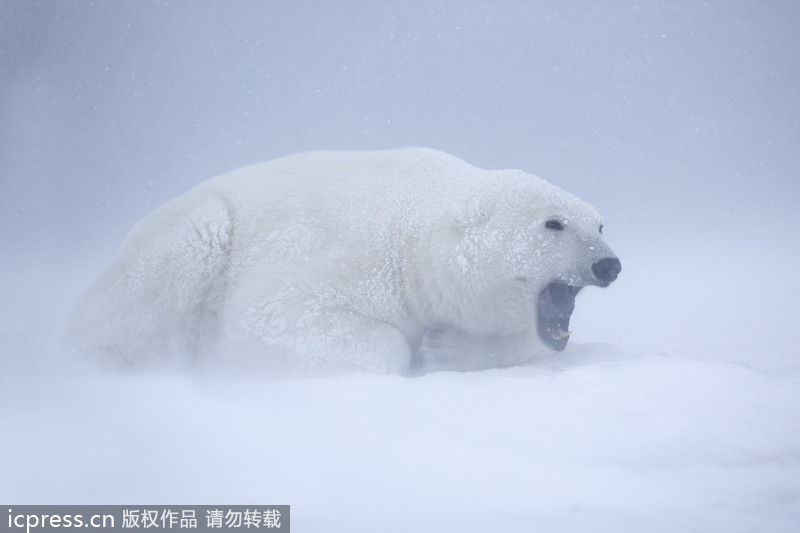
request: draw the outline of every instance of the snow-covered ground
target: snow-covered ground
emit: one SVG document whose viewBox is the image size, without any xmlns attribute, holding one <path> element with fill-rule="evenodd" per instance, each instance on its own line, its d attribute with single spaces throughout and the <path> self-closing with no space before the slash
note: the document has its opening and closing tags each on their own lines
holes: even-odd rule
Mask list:
<svg viewBox="0 0 800 533">
<path fill-rule="evenodd" d="M 753 309 L 753 332 L 766 327 L 786 328 L 790 317 L 766 315 L 771 292 L 744 286 L 716 315 L 723 322 L 694 332 L 716 337 L 716 348 L 690 335 L 723 294 L 712 288 L 685 309 L 681 321 L 665 319 L 682 301 L 679 284 L 656 287 L 644 298 L 645 279 L 668 273 L 642 261 L 643 272 L 633 268 L 608 290 L 595 290 L 579 300 L 574 322 L 576 339 L 565 351 L 529 367 L 469 373 L 436 373 L 416 378 L 361 376 L 280 381 L 254 376 L 223 376 L 201 371 L 187 375 L 112 375 L 59 361 L 57 356 L 29 357 L 50 343 L 47 323 L 56 323 L 57 306 L 24 312 L 3 331 L 6 340 L 17 340 L 18 357 L 6 358 L 0 385 L 0 454 L 4 459 L 0 501 L 54 503 L 184 503 L 291 504 L 294 531 L 796 531 L 800 511 L 800 364 L 787 342 L 749 346 L 738 322 Z M 685 330 L 688 346 L 668 350 L 663 339 Z M 720 288 L 739 274 L 719 273 L 715 278 Z M 653 346 L 637 347 L 650 331 Z M 711 272 L 695 265 L 696 280 Z M 756 258 L 739 266 L 752 272 Z M 620 341 L 592 342 L 593 337 Z"/>
<path fill-rule="evenodd" d="M 800 516 L 800 433 L 798 429 L 800 369 L 757 370 L 744 362 L 725 362 L 586 343 L 536 367 L 459 374 L 441 373 L 414 379 L 362 376 L 282 382 L 178 376 L 103 377 L 50 375 L 28 381 L 2 380 L 3 480 L 0 500 L 7 502 L 110 503 L 152 502 L 167 503 L 229 502 L 263 504 L 291 504 L 295 531 L 794 531 Z"/>
</svg>

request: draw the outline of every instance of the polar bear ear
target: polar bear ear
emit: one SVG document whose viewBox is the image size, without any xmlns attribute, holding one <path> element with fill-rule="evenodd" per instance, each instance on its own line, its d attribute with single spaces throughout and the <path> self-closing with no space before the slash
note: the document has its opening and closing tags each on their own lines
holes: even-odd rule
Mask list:
<svg viewBox="0 0 800 533">
<path fill-rule="evenodd" d="M 490 209 L 486 202 L 480 202 L 475 199 L 469 199 L 465 201 L 453 204 L 450 209 L 449 213 L 451 220 L 455 226 L 463 230 L 483 224 L 490 218 Z"/>
</svg>

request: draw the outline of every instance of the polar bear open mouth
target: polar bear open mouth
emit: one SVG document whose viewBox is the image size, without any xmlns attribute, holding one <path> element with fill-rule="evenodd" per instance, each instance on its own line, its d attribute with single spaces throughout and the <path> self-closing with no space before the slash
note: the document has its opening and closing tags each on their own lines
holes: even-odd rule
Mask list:
<svg viewBox="0 0 800 533">
<path fill-rule="evenodd" d="M 542 341 L 554 350 L 561 351 L 565 349 L 570 335 L 569 324 L 570 318 L 575 306 L 575 297 L 582 288 L 558 282 L 551 282 L 540 293 L 538 303 L 538 334 Z"/>
</svg>

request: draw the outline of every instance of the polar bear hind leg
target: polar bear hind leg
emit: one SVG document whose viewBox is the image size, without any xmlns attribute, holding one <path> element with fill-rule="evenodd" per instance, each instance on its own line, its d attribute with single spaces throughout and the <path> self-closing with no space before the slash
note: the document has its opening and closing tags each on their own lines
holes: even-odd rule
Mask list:
<svg viewBox="0 0 800 533">
<path fill-rule="evenodd" d="M 78 305 L 67 328 L 67 344 L 78 352 L 100 360 L 104 366 L 121 367 L 141 367 L 153 362 L 166 365 L 184 364 L 202 355 L 207 339 L 214 339 L 218 330 L 217 317 L 226 289 L 233 227 L 226 201 L 208 193 L 191 193 L 167 203 L 150 214 L 132 231 L 114 263 L 101 275 Z"/>
</svg>

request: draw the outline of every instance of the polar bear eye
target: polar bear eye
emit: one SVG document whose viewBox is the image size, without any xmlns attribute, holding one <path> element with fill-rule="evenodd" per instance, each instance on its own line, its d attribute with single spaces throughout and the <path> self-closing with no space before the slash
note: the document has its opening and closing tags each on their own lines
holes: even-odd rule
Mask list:
<svg viewBox="0 0 800 533">
<path fill-rule="evenodd" d="M 563 226 L 561 222 L 555 219 L 550 219 L 552 220 L 548 220 L 545 224 L 546 228 L 553 230 L 563 230 Z"/>
<path fill-rule="evenodd" d="M 599 227 L 599 233 L 602 234 L 603 234 L 603 231 L 604 227 L 605 226 L 601 225 Z"/>
</svg>

